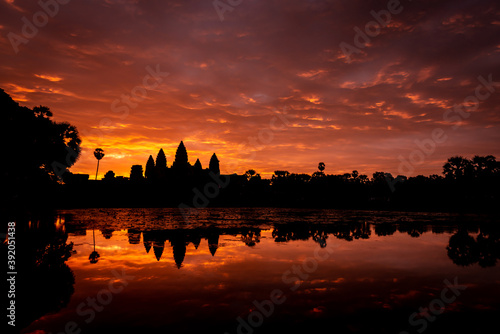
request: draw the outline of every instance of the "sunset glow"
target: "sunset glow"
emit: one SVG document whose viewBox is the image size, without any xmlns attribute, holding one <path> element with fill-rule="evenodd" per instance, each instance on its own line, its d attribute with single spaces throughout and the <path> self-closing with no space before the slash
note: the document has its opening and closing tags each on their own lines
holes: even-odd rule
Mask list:
<svg viewBox="0 0 500 334">
<path fill-rule="evenodd" d="M 492 1 L 401 1 L 398 14 L 393 14 L 377 35 L 360 47 L 356 45 L 356 32 L 375 20 L 373 14 L 388 9 L 388 1 L 300 1 L 290 0 L 266 1 L 246 0 L 221 16 L 211 1 L 180 0 L 162 1 L 119 0 L 71 2 L 58 5 L 57 11 L 28 38 L 23 32 L 25 21 L 34 22 L 34 14 L 45 11 L 36 1 L 0 0 L 0 87 L 20 104 L 31 108 L 40 105 L 49 106 L 57 122 L 69 122 L 77 127 L 82 138 L 82 155 L 71 172 L 95 175 L 96 161 L 92 151 L 101 147 L 106 155 L 100 163 L 99 176 L 112 169 L 117 175 L 129 176 L 131 165 L 144 164 L 162 148 L 171 167 L 179 141 L 184 140 L 191 165 L 199 158 L 205 169 L 212 154 L 216 151 L 222 173 L 242 173 L 251 168 L 268 178 L 276 170 L 312 174 L 322 160 L 326 165 L 325 174 L 340 174 L 356 170 L 369 176 L 377 170 L 401 175 L 401 159 L 409 160 L 412 153 L 430 140 L 435 129 L 442 129 L 446 139 L 414 165 L 412 175 L 440 174 L 444 163 L 451 156 L 500 155 L 500 37 L 500 3 Z M 343 42 L 360 51 L 347 56 L 340 46 Z M 13 46 L 13 33 L 26 41 Z M 467 107 L 464 115 L 451 110 L 457 106 Z"/>
</svg>

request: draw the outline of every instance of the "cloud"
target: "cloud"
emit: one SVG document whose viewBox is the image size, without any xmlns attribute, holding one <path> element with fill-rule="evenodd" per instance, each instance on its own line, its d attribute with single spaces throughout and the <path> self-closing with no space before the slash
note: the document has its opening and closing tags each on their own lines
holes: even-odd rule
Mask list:
<svg viewBox="0 0 500 334">
<path fill-rule="evenodd" d="M 435 1 L 401 2 L 403 7 L 368 45 L 348 63 L 339 46 L 340 42 L 354 43 L 355 27 L 362 29 L 373 18 L 369 12 L 387 9 L 387 1 L 315 1 L 281 0 L 266 2 L 247 0 L 226 14 L 222 23 L 210 2 L 186 1 L 89 0 L 84 2 L 70 2 L 15 54 L 7 37 L 8 32 L 22 34 L 23 16 L 28 18 L 41 9 L 37 3 L 28 1 L 0 2 L 0 71 L 0 86 L 22 104 L 31 107 L 42 104 L 50 107 L 58 121 L 68 121 L 77 126 L 83 138 L 83 154 L 72 170 L 92 174 L 95 162 L 92 154 L 94 147 L 103 147 L 108 154 L 102 161 L 103 169 L 112 169 L 119 175 L 128 175 L 131 164 L 143 164 L 162 147 L 172 158 L 179 141 L 185 140 L 191 162 L 199 158 L 206 166 L 212 153 L 217 152 L 222 167 L 237 160 L 240 174 L 251 167 L 267 175 L 277 169 L 313 173 L 319 161 L 325 161 L 329 173 L 358 171 L 367 174 L 382 170 L 397 174 L 398 155 L 407 156 L 415 147 L 414 141 L 427 138 L 435 127 L 445 127 L 449 137 L 426 162 L 416 167 L 416 173 L 426 174 L 439 173 L 445 160 L 452 155 L 500 154 L 498 147 L 500 95 L 496 92 L 479 106 L 456 132 L 443 123 L 443 112 L 473 93 L 478 84 L 477 76 L 492 74 L 495 81 L 500 81 L 499 61 L 500 5 L 494 2 L 456 1 Z M 113 111 L 112 102 L 142 86 L 148 67 L 158 65 L 171 74 L 153 89 L 126 114 Z M 273 139 L 264 144 L 259 139 L 279 110 L 289 109 L 289 121 L 281 131 L 273 131 Z M 236 147 L 246 147 L 246 152 L 239 152 Z"/>
</svg>

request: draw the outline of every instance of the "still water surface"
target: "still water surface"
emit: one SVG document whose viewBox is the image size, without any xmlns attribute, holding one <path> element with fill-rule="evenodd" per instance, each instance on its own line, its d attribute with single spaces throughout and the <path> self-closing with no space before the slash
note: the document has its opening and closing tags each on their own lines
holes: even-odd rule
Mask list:
<svg viewBox="0 0 500 334">
<path fill-rule="evenodd" d="M 495 324 L 500 314 L 500 270 L 497 264 L 499 248 L 499 222 L 489 217 L 449 214 L 290 209 L 233 209 L 202 209 L 184 217 L 177 209 L 101 209 L 60 211 L 54 218 L 48 234 L 39 231 L 47 228 L 46 222 L 30 221 L 30 229 L 53 240 L 59 251 L 68 244 L 67 273 L 53 273 L 64 282 L 57 283 L 51 295 L 58 299 L 58 304 L 40 313 L 23 333 L 109 333 L 201 333 L 279 333 L 283 332 L 342 333 L 458 333 L 486 332 L 487 325 Z"/>
</svg>

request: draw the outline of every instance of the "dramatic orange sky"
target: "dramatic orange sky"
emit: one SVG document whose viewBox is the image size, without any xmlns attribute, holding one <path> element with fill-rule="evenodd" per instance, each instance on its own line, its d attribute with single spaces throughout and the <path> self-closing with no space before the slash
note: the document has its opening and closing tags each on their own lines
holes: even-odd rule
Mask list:
<svg viewBox="0 0 500 334">
<path fill-rule="evenodd" d="M 84 1 L 44 0 L 47 14 L 37 1 L 0 0 L 0 86 L 18 102 L 29 107 L 42 104 L 51 107 L 56 121 L 68 121 L 79 129 L 82 139 L 82 155 L 70 171 L 94 175 L 96 163 L 92 153 L 95 148 L 102 147 L 106 154 L 100 165 L 100 177 L 108 170 L 127 177 L 133 164 L 145 164 L 148 156 L 163 147 L 170 167 L 178 144 L 183 139 L 192 164 L 198 157 L 205 168 L 215 151 L 221 162 L 221 171 L 242 173 L 251 167 L 267 177 L 276 169 L 313 174 L 321 160 L 326 163 L 326 173 L 335 174 L 358 170 L 362 175 L 381 171 L 409 175 L 441 173 L 444 162 L 449 156 L 500 155 L 500 84 L 482 85 L 479 75 L 486 81 L 500 81 L 500 3 L 496 1 L 458 1 L 402 0 L 398 7 L 396 1 L 312 0 L 218 0 L 219 13 L 212 0 L 88 0 Z M 161 71 L 158 83 L 148 73 Z M 465 104 L 461 113 L 449 108 Z M 422 150 L 416 142 L 427 144 Z"/>
</svg>

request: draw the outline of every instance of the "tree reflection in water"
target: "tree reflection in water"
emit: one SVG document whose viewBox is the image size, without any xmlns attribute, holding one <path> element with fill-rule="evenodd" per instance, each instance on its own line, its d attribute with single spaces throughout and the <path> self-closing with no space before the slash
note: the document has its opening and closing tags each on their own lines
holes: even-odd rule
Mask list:
<svg viewBox="0 0 500 334">
<path fill-rule="evenodd" d="M 498 228 L 491 224 L 484 224 L 472 223 L 464 225 L 444 224 L 434 224 L 427 222 L 411 221 L 399 219 L 393 222 L 372 223 L 354 220 L 331 224 L 319 224 L 307 222 L 281 223 L 273 223 L 272 228 L 272 236 L 275 242 L 279 243 L 300 240 L 312 240 L 322 248 L 326 247 L 330 237 L 352 242 L 361 239 L 369 239 L 373 233 L 379 237 L 390 236 L 397 232 L 407 234 L 414 238 L 418 238 L 426 233 L 454 233 L 450 238 L 446 249 L 448 256 L 456 265 L 467 266 L 477 263 L 482 267 L 488 267 L 495 266 L 500 253 Z M 197 250 L 202 239 L 207 239 L 210 253 L 215 257 L 219 244 L 219 236 L 224 235 L 238 236 L 239 240 L 249 247 L 253 247 L 260 242 L 262 228 L 245 226 L 239 227 L 227 227 L 210 225 L 210 227 L 189 229 L 175 228 L 160 230 L 142 230 L 138 228 L 128 229 L 129 244 L 138 244 L 143 233 L 143 244 L 147 254 L 153 248 L 156 259 L 160 261 L 168 241 L 171 247 L 176 266 L 180 269 L 185 259 L 187 246 L 192 243 Z M 108 226 L 99 228 L 106 239 L 110 239 L 114 230 Z M 94 237 L 94 250 L 89 257 L 90 263 L 96 263 L 100 256 L 95 250 L 95 234 Z"/>
<path fill-rule="evenodd" d="M 30 219 L 21 219 L 16 221 L 16 259 L 17 271 L 16 292 L 17 322 L 16 327 L 24 328 L 37 319 L 49 313 L 56 313 L 68 304 L 74 291 L 75 276 L 66 263 L 73 251 L 73 243 L 67 243 L 68 236 L 63 221 L 59 218 L 49 217 Z"/>
<path fill-rule="evenodd" d="M 376 237 L 389 237 L 397 233 L 407 234 L 413 238 L 418 238 L 427 233 L 447 233 L 451 235 L 447 246 L 441 248 L 454 264 L 460 266 L 468 266 L 476 264 L 482 267 L 495 266 L 499 256 L 499 233 L 495 224 L 470 223 L 464 224 L 449 223 L 435 224 L 428 221 L 417 221 L 395 220 L 391 222 L 385 221 L 373 223 L 363 219 L 349 219 L 333 223 L 319 223 L 297 220 L 292 223 L 265 222 L 260 225 L 233 225 L 226 227 L 221 224 L 208 224 L 186 228 L 147 229 L 146 224 L 137 224 L 132 228 L 127 229 L 128 243 L 138 245 L 142 240 L 144 256 L 153 248 L 154 254 L 158 262 L 166 254 L 173 254 L 175 266 L 182 270 L 185 262 L 190 262 L 185 252 L 191 242 L 197 251 L 201 240 L 206 240 L 203 247 L 207 247 L 211 255 L 217 258 L 220 247 L 219 240 L 224 240 L 224 236 L 234 236 L 234 240 L 252 248 L 261 242 L 262 231 L 269 231 L 274 242 L 279 243 L 310 240 L 323 247 L 337 239 L 353 243 Z M 23 327 L 49 313 L 56 313 L 67 305 L 73 293 L 75 279 L 73 273 L 66 263 L 72 252 L 73 244 L 67 243 L 68 231 L 77 235 L 89 233 L 88 228 L 92 227 L 93 252 L 89 256 L 90 263 L 96 264 L 100 258 L 96 250 L 95 230 L 101 231 L 104 239 L 99 239 L 104 243 L 114 238 L 113 232 L 124 229 L 109 222 L 90 221 L 86 222 L 74 220 L 69 216 L 61 216 L 56 219 L 52 218 L 17 222 L 23 243 L 22 247 L 22 275 L 19 275 L 19 289 L 27 292 L 19 296 L 19 319 Z M 166 252 L 164 247 L 171 247 L 172 252 Z"/>
<path fill-rule="evenodd" d="M 100 256 L 98 252 L 95 249 L 95 230 L 93 227 L 92 231 L 93 235 L 93 251 L 89 256 L 89 262 L 92 264 L 94 264 L 98 262 Z"/>
</svg>

